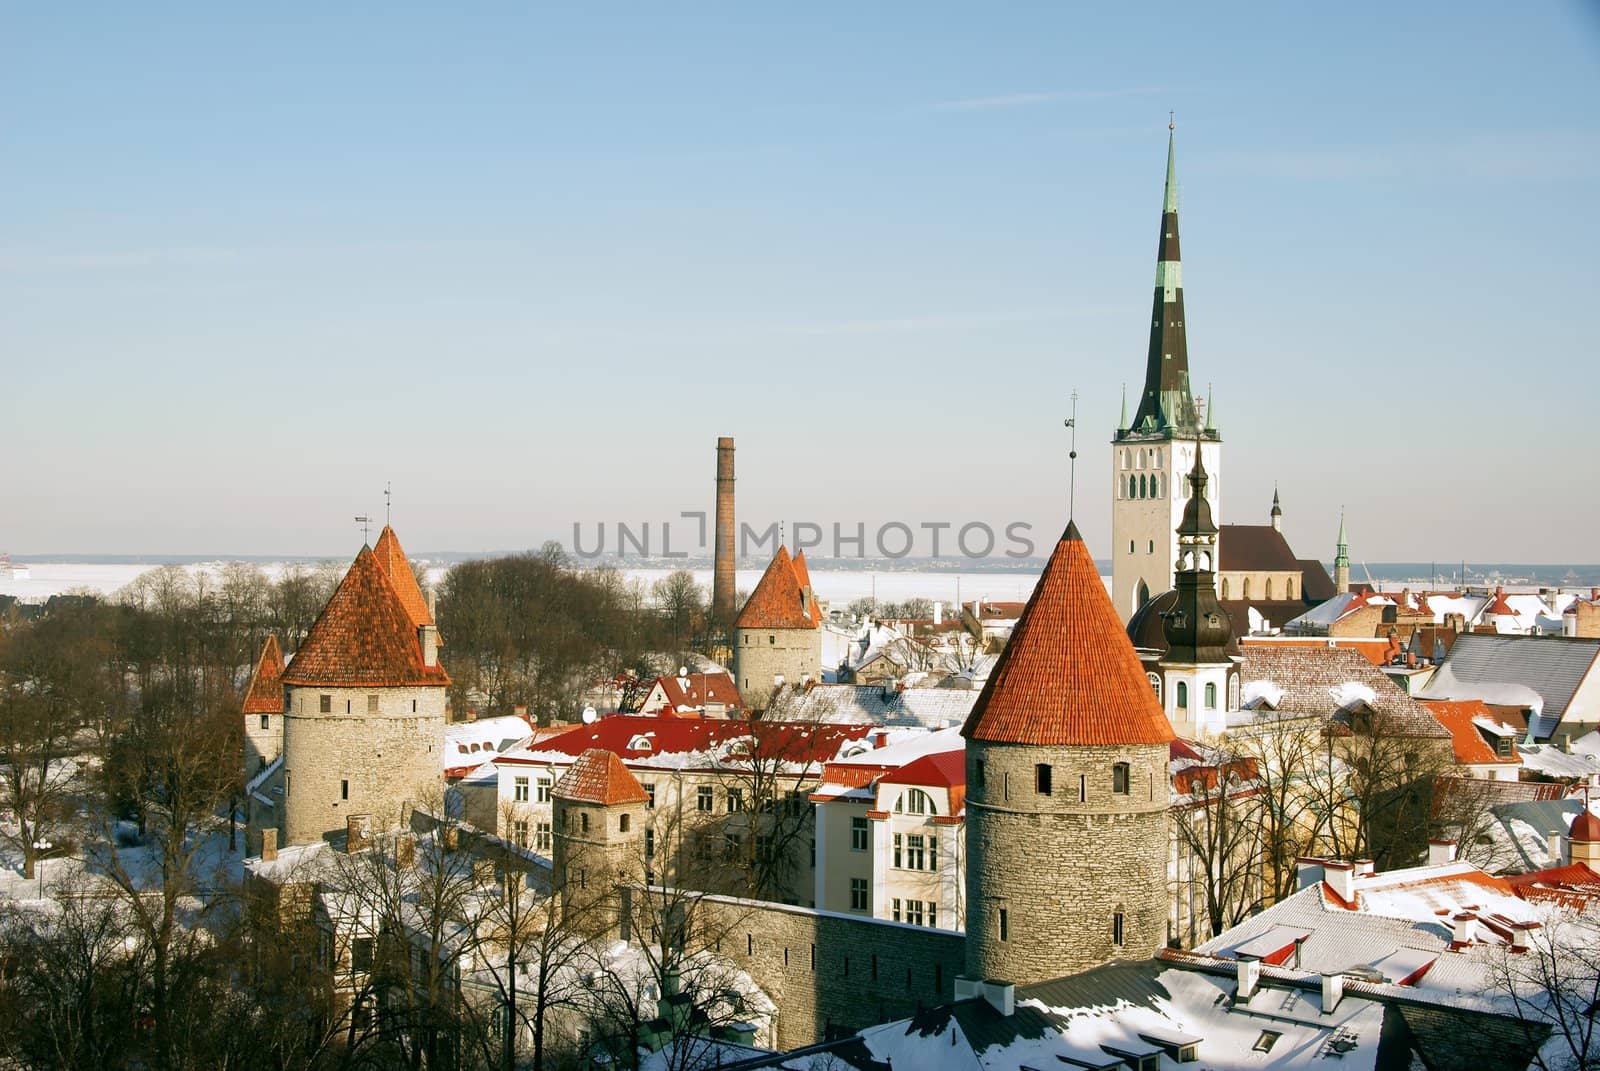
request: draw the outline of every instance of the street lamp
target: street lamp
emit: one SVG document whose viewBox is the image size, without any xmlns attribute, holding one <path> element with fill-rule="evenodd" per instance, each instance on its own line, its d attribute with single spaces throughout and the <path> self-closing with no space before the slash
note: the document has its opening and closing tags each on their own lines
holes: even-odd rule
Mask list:
<svg viewBox="0 0 1600 1071">
<path fill-rule="evenodd" d="M 53 843 L 46 839 L 34 840 L 32 845 L 36 852 L 35 863 L 39 881 L 39 899 L 43 900 L 43 853 L 54 847 Z"/>
</svg>

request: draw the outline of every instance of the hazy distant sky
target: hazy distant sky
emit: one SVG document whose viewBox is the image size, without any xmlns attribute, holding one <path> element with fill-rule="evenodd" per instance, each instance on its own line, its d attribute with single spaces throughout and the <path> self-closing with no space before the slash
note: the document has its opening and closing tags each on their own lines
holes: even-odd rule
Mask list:
<svg viewBox="0 0 1600 1071">
<path fill-rule="evenodd" d="M 1176 110 L 1186 305 L 1195 381 L 1213 384 L 1225 447 L 1224 520 L 1265 521 L 1274 482 L 1281 483 L 1288 535 L 1300 554 L 1331 557 L 1339 504 L 1347 505 L 1354 556 L 1368 560 L 1592 561 L 1600 557 L 1596 250 L 1600 144 L 1600 20 L 1594 4 L 1171 5 L 971 4 L 325 5 L 12 4 L 0 5 L 0 550 L 348 555 L 360 545 L 352 514 L 383 509 L 383 482 L 395 483 L 395 524 L 411 550 L 517 548 L 571 535 L 572 521 L 657 520 L 710 505 L 716 435 L 737 437 L 741 515 L 749 520 L 1027 522 L 1051 536 L 1065 521 L 1067 396 L 1081 394 L 1077 517 L 1096 554 L 1109 557 L 1109 447 L 1123 382 L 1137 391 L 1145 354 L 1169 110 Z"/>
</svg>

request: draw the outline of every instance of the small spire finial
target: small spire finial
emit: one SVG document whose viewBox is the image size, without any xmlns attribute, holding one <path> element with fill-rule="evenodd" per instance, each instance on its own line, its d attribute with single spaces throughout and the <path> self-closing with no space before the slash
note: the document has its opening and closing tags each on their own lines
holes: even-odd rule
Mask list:
<svg viewBox="0 0 1600 1071">
<path fill-rule="evenodd" d="M 391 519 L 392 493 L 392 482 L 387 480 L 384 493 L 385 499 L 385 526 L 389 527 Z"/>
<path fill-rule="evenodd" d="M 1075 388 L 1070 396 L 1072 405 L 1072 415 L 1064 421 L 1064 425 L 1069 431 L 1069 524 L 1072 520 L 1075 512 L 1075 471 L 1077 452 L 1075 448 L 1076 430 L 1076 404 L 1080 396 Z"/>
<path fill-rule="evenodd" d="M 1169 125 L 1168 123 L 1169 132 L 1175 130 L 1175 125 L 1174 112 L 1169 110 Z"/>
<path fill-rule="evenodd" d="M 363 514 L 354 516 L 354 521 L 362 525 L 363 539 L 364 546 L 370 544 L 370 529 L 371 517 L 367 514 Z"/>
</svg>

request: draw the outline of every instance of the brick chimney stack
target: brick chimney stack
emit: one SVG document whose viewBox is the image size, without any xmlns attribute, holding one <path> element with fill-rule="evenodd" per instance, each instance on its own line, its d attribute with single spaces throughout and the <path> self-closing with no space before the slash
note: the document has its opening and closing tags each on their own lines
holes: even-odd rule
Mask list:
<svg viewBox="0 0 1600 1071">
<path fill-rule="evenodd" d="M 719 437 L 717 441 L 717 461 L 714 566 L 712 607 L 714 616 L 723 624 L 731 624 L 736 613 L 735 544 L 736 535 L 734 501 L 734 441 L 732 437 Z"/>
</svg>

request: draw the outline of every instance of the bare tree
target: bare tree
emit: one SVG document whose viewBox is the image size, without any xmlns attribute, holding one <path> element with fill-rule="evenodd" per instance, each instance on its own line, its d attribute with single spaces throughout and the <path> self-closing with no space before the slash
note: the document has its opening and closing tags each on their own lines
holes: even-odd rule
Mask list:
<svg viewBox="0 0 1600 1071">
<path fill-rule="evenodd" d="M 1600 1004 L 1600 921 L 1589 911 L 1558 907 L 1550 913 L 1541 929 L 1531 935 L 1526 952 L 1515 952 L 1502 945 L 1492 967 L 1493 993 L 1513 1007 L 1528 1050 L 1533 1050 L 1531 1065 L 1543 1071 L 1590 1071 L 1600 1067 L 1600 1020 L 1595 1013 Z"/>
<path fill-rule="evenodd" d="M 1260 787 L 1256 781 L 1254 760 L 1223 745 L 1206 749 L 1205 762 L 1180 771 L 1176 779 L 1181 792 L 1171 810 L 1179 857 L 1178 896 L 1196 898 L 1207 929 L 1198 939 L 1214 937 L 1262 907 L 1263 826 L 1258 802 Z"/>
<path fill-rule="evenodd" d="M 1229 733 L 1226 746 L 1234 753 L 1253 762 L 1256 793 L 1253 799 L 1258 823 L 1266 901 L 1272 902 L 1294 893 L 1297 878 L 1296 857 L 1313 854 L 1321 843 L 1329 817 L 1318 805 L 1318 800 L 1332 797 L 1333 791 L 1318 791 L 1317 774 L 1325 768 L 1322 719 L 1263 712 L 1249 725 Z"/>
<path fill-rule="evenodd" d="M 658 581 L 651 588 L 657 608 L 669 624 L 675 648 L 685 646 L 685 637 L 692 637 L 702 624 L 705 611 L 705 593 L 691 571 L 679 569 Z"/>
</svg>

